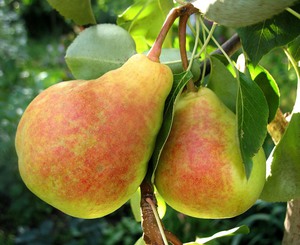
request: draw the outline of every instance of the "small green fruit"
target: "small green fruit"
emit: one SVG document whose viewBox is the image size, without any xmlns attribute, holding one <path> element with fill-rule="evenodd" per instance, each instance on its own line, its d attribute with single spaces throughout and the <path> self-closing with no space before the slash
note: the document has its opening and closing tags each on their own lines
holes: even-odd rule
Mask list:
<svg viewBox="0 0 300 245">
<path fill-rule="evenodd" d="M 264 186 L 266 171 L 266 162 L 264 153 L 262 149 L 253 157 L 253 168 L 249 179 L 247 179 L 240 151 L 236 129 L 236 115 L 226 107 L 209 88 L 200 88 L 198 92 L 183 93 L 176 104 L 173 125 L 169 137 L 163 149 L 155 174 L 155 184 L 159 192 L 166 202 L 176 210 L 188 215 L 200 218 L 228 218 L 236 216 L 244 212 L 252 206 L 258 198 Z"/>
</svg>

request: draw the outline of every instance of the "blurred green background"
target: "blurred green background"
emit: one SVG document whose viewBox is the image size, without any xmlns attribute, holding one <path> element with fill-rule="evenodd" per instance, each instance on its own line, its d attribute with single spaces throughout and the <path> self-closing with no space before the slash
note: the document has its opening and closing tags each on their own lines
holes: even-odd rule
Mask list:
<svg viewBox="0 0 300 245">
<path fill-rule="evenodd" d="M 87 220 L 73 218 L 62 213 L 46 204 L 29 192 L 21 180 L 18 172 L 16 155 L 14 147 L 14 138 L 17 125 L 21 115 L 28 104 L 38 93 L 49 86 L 62 80 L 73 79 L 64 61 L 64 55 L 67 47 L 76 35 L 76 29 L 71 22 L 65 20 L 43 0 L 0 0 L 0 148 L 0 245 L 17 244 L 31 245 L 58 244 L 72 245 L 99 244 L 111 245 L 116 244 L 132 245 L 143 234 L 140 225 L 134 219 L 128 204 L 107 217 L 101 219 Z M 163 221 L 167 229 L 175 233 L 183 242 L 192 241 L 197 236 L 203 237 L 212 235 L 218 231 L 230 229 L 236 226 L 244 224 L 250 226 L 251 234 L 220 239 L 210 244 L 281 244 L 283 232 L 283 222 L 286 208 L 284 203 L 272 204 L 258 201 L 256 205 L 244 214 L 232 219 L 214 220 L 194 219 L 178 213 L 169 207 Z M 281 50 L 275 50 L 262 60 L 263 64 L 277 80 L 282 94 L 281 105 L 284 112 L 291 110 L 295 96 L 296 78 L 292 71 L 287 72 L 287 62 Z M 118 14 L 131 4 L 134 0 L 119 1 L 100 0 L 92 2 L 98 23 L 110 22 L 114 23 Z M 266 147 L 271 146 L 269 137 L 266 141 Z M 224 38 L 224 31 L 219 32 L 220 38 Z M 268 153 L 270 148 L 265 148 Z"/>
</svg>

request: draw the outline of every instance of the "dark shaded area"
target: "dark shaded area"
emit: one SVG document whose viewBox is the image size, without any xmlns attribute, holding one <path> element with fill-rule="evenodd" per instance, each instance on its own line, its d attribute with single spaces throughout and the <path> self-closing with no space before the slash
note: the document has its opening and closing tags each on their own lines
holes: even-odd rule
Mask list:
<svg viewBox="0 0 300 245">
<path fill-rule="evenodd" d="M 57 36 L 57 37 L 63 34 L 69 33 L 72 29 L 72 25 L 70 21 L 66 22 L 64 18 L 56 11 L 52 9 L 49 5 L 47 1 L 33 0 L 31 1 L 33 2 L 29 5 L 21 7 L 21 17 L 24 21 L 25 25 L 29 38 L 41 38 L 48 35 Z"/>
</svg>

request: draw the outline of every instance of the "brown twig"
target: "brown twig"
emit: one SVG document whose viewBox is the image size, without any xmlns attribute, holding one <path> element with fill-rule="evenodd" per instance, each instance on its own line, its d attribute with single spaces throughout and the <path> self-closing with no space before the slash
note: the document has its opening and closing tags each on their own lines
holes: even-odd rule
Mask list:
<svg viewBox="0 0 300 245">
<path fill-rule="evenodd" d="M 186 4 L 186 5 L 175 8 L 172 9 L 169 13 L 153 45 L 149 51 L 147 55 L 150 60 L 157 62 L 159 62 L 159 56 L 160 56 L 163 43 L 169 31 L 177 18 L 181 16 L 186 15 L 190 16 L 193 13 L 195 13 L 199 11 L 199 10 L 195 8 L 192 4 Z"/>
<path fill-rule="evenodd" d="M 186 25 L 189 18 L 189 16 L 188 15 L 184 15 L 180 17 L 179 22 L 178 32 L 179 34 L 179 43 L 180 53 L 182 64 L 183 69 L 186 70 L 187 70 L 188 66 L 188 59 L 186 49 Z"/>
<path fill-rule="evenodd" d="M 292 200 L 288 202 L 287 203 L 287 208 L 285 220 L 284 225 L 285 228 L 284 235 L 282 242 L 282 245 L 298 245 L 300 240 L 300 201 L 299 199 L 297 200 Z"/>
<path fill-rule="evenodd" d="M 141 204 L 142 218 L 143 238 L 146 244 L 153 245 L 164 245 L 162 237 L 159 231 L 159 228 L 152 210 L 151 206 L 147 200 L 149 197 L 153 202 L 153 203 L 157 204 L 156 198 L 154 194 L 154 191 L 153 186 L 150 181 L 149 181 L 145 178 L 140 187 L 141 191 Z"/>
<path fill-rule="evenodd" d="M 192 8 L 185 14 L 180 16 L 179 25 L 179 41 L 180 53 L 182 62 L 182 66 L 184 70 L 187 70 L 188 66 L 188 59 L 186 49 L 186 28 L 187 22 L 191 14 L 198 12 L 198 9 L 194 8 Z M 187 84 L 187 89 L 188 91 L 193 92 L 197 91 L 193 79 L 191 79 Z"/>
<path fill-rule="evenodd" d="M 142 218 L 143 238 L 147 245 L 165 245 L 159 227 L 158 223 L 153 211 L 153 204 L 157 209 L 157 201 L 154 193 L 154 189 L 152 183 L 146 177 L 140 187 L 141 189 L 141 202 Z M 168 242 L 174 245 L 182 245 L 182 243 L 175 235 L 168 231 L 162 226 L 166 237 Z"/>
<path fill-rule="evenodd" d="M 241 45 L 241 42 L 239 36 L 236 34 L 233 35 L 233 36 L 224 43 L 222 44 L 222 48 L 226 53 L 229 56 L 231 56 L 240 49 Z M 203 61 L 200 66 L 200 74 L 199 78 L 200 80 L 204 72 L 205 72 L 205 76 L 209 74 L 211 70 L 210 60 L 208 59 L 207 59 Z M 222 50 L 218 49 L 213 52 L 209 55 L 219 54 L 222 54 Z M 204 69 L 205 66 L 205 71 Z"/>
</svg>

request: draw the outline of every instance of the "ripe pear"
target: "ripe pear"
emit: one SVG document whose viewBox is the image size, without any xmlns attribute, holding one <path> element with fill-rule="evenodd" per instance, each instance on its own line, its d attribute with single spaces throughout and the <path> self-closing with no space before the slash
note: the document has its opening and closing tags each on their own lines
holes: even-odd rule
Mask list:
<svg viewBox="0 0 300 245">
<path fill-rule="evenodd" d="M 19 123 L 15 141 L 17 154 L 19 159 L 19 169 L 22 179 L 31 191 L 46 202 L 69 215 L 81 218 L 96 218 L 104 216 L 114 211 L 124 204 L 135 192 L 141 183 L 145 175 L 148 161 L 153 150 L 157 134 L 161 126 L 165 100 L 171 89 L 173 80 L 172 72 L 167 66 L 151 60 L 146 56 L 141 54 L 135 54 L 124 65 L 117 69 L 108 72 L 96 80 L 76 80 L 59 83 L 50 87 L 37 96 L 26 109 Z"/>
<path fill-rule="evenodd" d="M 242 27 L 252 25 L 261 22 L 274 16 L 285 10 L 285 8 L 293 5 L 297 0 L 250 0 L 252 1 L 246 0 L 196 0 L 191 3 L 198 8 L 205 17 L 222 25 L 230 27 Z"/>
<path fill-rule="evenodd" d="M 244 212 L 252 206 L 258 198 L 263 188 L 265 182 L 266 164 L 265 156 L 262 149 L 253 157 L 253 168 L 248 180 L 246 176 L 237 137 L 236 126 L 236 115 L 221 102 L 214 92 L 204 87 L 195 92 L 183 93 L 176 104 L 173 125 L 168 139 L 163 149 L 155 174 L 155 184 L 159 192 L 166 202 L 176 210 L 190 216 L 201 218 L 228 218 L 236 216 Z"/>
</svg>

